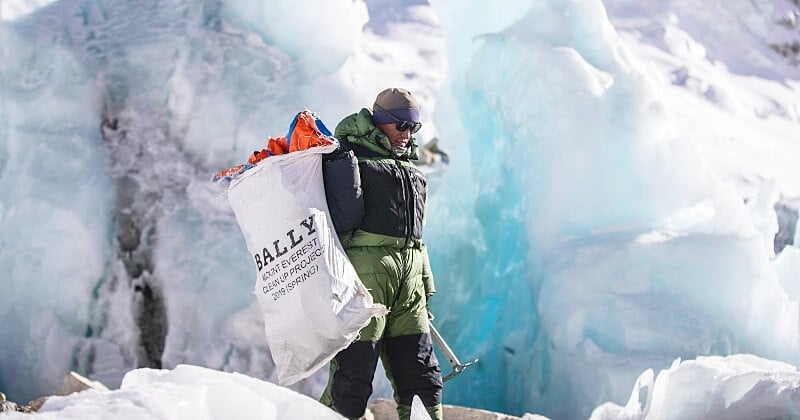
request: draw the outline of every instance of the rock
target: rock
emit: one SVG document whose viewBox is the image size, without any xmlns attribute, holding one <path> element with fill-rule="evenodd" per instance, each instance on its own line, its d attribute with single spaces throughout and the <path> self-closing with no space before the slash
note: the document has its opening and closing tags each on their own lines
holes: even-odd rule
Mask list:
<svg viewBox="0 0 800 420">
<path fill-rule="evenodd" d="M 101 390 L 108 391 L 109 389 L 101 383 L 97 381 L 91 380 L 73 371 L 65 377 L 61 387 L 56 393 L 56 395 L 63 396 L 89 389 Z"/>
<path fill-rule="evenodd" d="M 779 225 L 779 229 L 774 238 L 774 251 L 777 256 L 785 247 L 789 245 L 800 246 L 800 244 L 794 244 L 794 239 L 797 233 L 798 223 L 798 216 L 800 213 L 800 198 L 796 198 L 792 200 L 786 199 L 781 199 L 774 205 Z"/>
<path fill-rule="evenodd" d="M 60 389 L 54 395 L 63 396 L 89 389 L 102 390 L 108 391 L 109 389 L 100 382 L 91 380 L 75 372 L 70 372 L 65 378 Z M 27 405 L 19 405 L 15 402 L 7 401 L 5 394 L 0 391 L 0 412 L 12 412 L 35 413 L 39 411 L 46 401 L 48 397 L 41 397 L 28 403 Z"/>
<path fill-rule="evenodd" d="M 34 413 L 41 407 L 46 399 L 46 397 L 42 397 L 34 401 L 30 402 L 26 405 L 20 405 L 14 402 L 7 400 L 6 395 L 0 392 L 0 413 L 5 412 L 11 412 Z"/>
<path fill-rule="evenodd" d="M 478 409 L 451 405 L 443 405 L 443 416 L 444 420 L 547 420 L 546 417 L 531 414 L 527 414 L 523 417 L 518 417 L 505 414 Z M 376 399 L 368 408 L 366 414 L 360 420 L 398 420 L 395 401 L 387 399 Z"/>
<path fill-rule="evenodd" d="M 38 412 L 47 400 L 47 397 L 40 397 L 35 400 L 28 403 L 27 407 L 29 408 L 30 412 Z"/>
<path fill-rule="evenodd" d="M 434 165 L 441 162 L 445 164 L 449 163 L 449 155 L 438 147 L 438 138 L 434 137 L 420 148 L 418 153 L 419 157 L 416 163 L 420 165 Z"/>
<path fill-rule="evenodd" d="M 13 412 L 17 411 L 18 407 L 15 403 L 9 401 L 3 400 L 4 401 L 0 401 L 0 413 L 5 412 Z"/>
</svg>

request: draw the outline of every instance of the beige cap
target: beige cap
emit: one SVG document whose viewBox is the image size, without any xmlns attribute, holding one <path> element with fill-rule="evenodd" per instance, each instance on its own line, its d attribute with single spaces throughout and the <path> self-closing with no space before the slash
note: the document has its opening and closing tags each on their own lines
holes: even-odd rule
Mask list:
<svg viewBox="0 0 800 420">
<path fill-rule="evenodd" d="M 408 89 L 398 88 L 388 88 L 379 93 L 374 102 L 377 106 L 385 110 L 391 111 L 409 109 L 418 109 L 419 107 L 416 99 Z"/>
<path fill-rule="evenodd" d="M 416 99 L 408 90 L 401 88 L 390 88 L 384 90 L 378 94 L 373 107 L 373 111 L 372 120 L 375 125 L 381 125 L 395 123 L 399 121 L 420 122 L 419 107 Z"/>
</svg>

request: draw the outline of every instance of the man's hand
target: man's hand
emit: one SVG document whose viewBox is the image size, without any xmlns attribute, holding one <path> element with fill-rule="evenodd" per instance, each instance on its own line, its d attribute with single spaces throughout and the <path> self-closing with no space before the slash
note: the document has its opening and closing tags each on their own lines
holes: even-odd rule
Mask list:
<svg viewBox="0 0 800 420">
<path fill-rule="evenodd" d="M 434 315 L 433 314 L 430 310 L 429 303 L 430 305 L 430 299 L 431 299 L 433 295 L 432 294 L 427 296 L 426 297 L 426 308 L 429 320 L 433 320 L 434 319 Z"/>
</svg>

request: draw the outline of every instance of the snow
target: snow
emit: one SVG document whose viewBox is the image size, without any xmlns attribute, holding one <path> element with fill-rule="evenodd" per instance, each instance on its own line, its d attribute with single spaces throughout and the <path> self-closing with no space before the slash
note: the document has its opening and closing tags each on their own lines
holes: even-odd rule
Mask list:
<svg viewBox="0 0 800 420">
<path fill-rule="evenodd" d="M 422 143 L 437 137 L 451 164 L 432 174 L 426 237 L 439 292 L 432 302 L 437 326 L 462 360 L 481 360 L 445 386 L 444 402 L 521 415 L 534 412 L 553 418 L 641 418 L 646 407 L 649 418 L 697 418 L 702 409 L 719 417 L 783 406 L 774 416 L 797 416 L 798 310 L 798 238 L 776 255 L 771 243 L 779 226 L 774 206 L 779 199 L 797 204 L 800 188 L 796 162 L 800 152 L 800 69 L 769 49 L 769 43 L 796 41 L 797 30 L 774 22 L 796 14 L 798 8 L 786 0 L 684 1 L 576 0 L 436 1 L 315 1 L 300 13 L 292 2 L 176 0 L 152 3 L 4 0 L 0 10 L 0 390 L 19 403 L 53 392 L 70 369 L 119 389 L 56 399 L 44 408 L 60 419 L 118 410 L 122 419 L 146 415 L 170 418 L 224 417 L 217 410 L 245 404 L 280 416 L 288 406 L 316 408 L 290 391 L 270 386 L 276 379 L 252 285 L 252 269 L 238 225 L 209 174 L 241 162 L 269 136 L 283 135 L 293 115 L 305 107 L 317 112 L 329 127 L 369 103 L 384 86 L 405 86 L 420 99 L 423 119 Z M 291 389 L 317 399 L 328 376 L 324 369 Z M 392 395 L 386 380 L 377 378 L 375 397 Z M 183 412 L 174 408 L 181 398 L 200 410 Z M 134 369 L 160 363 L 165 370 Z"/>
<path fill-rule="evenodd" d="M 221 372 L 197 366 L 179 365 L 170 370 L 139 369 L 128 372 L 118 390 L 113 391 L 89 390 L 63 397 L 50 397 L 35 418 L 44 420 L 51 419 L 90 419 L 113 418 L 120 420 L 154 418 L 169 420 L 190 419 L 219 419 L 224 418 L 272 420 L 293 418 L 298 419 L 343 419 L 343 417 L 309 397 L 271 383 L 237 373 Z M 4 419 L 29 419 L 30 415 L 18 414 L 4 414 Z"/>
<path fill-rule="evenodd" d="M 670 368 L 662 370 L 655 378 L 652 370 L 647 370 L 638 378 L 627 404 L 623 407 L 612 403 L 603 404 L 592 412 L 590 420 L 665 419 L 733 419 L 797 418 L 800 414 L 800 408 L 796 396 L 800 386 L 800 376 L 795 366 L 747 355 L 736 355 L 728 357 L 710 356 L 687 361 L 675 360 Z"/>
</svg>

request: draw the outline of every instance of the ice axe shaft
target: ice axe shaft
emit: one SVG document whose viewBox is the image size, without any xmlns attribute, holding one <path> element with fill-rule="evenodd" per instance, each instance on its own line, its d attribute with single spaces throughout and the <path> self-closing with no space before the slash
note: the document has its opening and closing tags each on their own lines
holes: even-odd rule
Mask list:
<svg viewBox="0 0 800 420">
<path fill-rule="evenodd" d="M 429 325 L 432 338 L 439 347 L 447 359 L 452 368 L 452 372 L 442 378 L 444 382 L 448 381 L 462 372 L 468 367 L 476 363 L 479 359 L 476 359 L 472 362 L 465 364 L 461 363 L 458 358 L 434 326 L 432 322 L 429 322 Z"/>
</svg>

